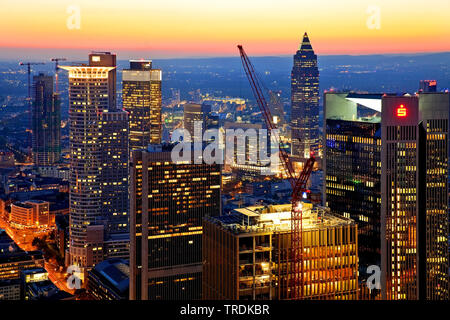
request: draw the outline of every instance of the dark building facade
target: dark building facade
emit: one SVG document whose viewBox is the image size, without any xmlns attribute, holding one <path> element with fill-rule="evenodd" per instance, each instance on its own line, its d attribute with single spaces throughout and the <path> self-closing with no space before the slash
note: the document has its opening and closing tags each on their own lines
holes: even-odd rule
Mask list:
<svg viewBox="0 0 450 320">
<path fill-rule="evenodd" d="M 381 107 L 381 94 L 360 94 L 327 92 L 324 97 L 324 138 L 325 142 L 324 159 L 325 178 L 324 193 L 325 204 L 334 213 L 353 219 L 358 225 L 359 282 L 364 286 L 368 276 L 367 270 L 370 265 L 380 265 L 381 261 L 380 238 L 381 192 L 381 115 L 379 111 Z M 365 106 L 369 105 L 372 109 Z"/>
<path fill-rule="evenodd" d="M 383 298 L 391 300 L 410 299 L 449 300 L 448 273 L 449 269 L 448 252 L 448 154 L 450 93 L 424 93 L 414 96 L 383 97 L 382 112 L 382 181 L 381 185 L 382 207 L 382 247 L 382 292 Z"/>
<path fill-rule="evenodd" d="M 220 215 L 220 165 L 172 163 L 170 150 L 155 146 L 153 150 L 133 151 L 131 173 L 130 260 L 130 300 L 141 300 L 166 299 L 172 300 L 183 299 L 201 299 L 202 261 L 202 217 Z"/>
<path fill-rule="evenodd" d="M 33 97 L 32 120 L 32 139 L 33 161 L 36 166 L 49 166 L 59 161 L 61 152 L 60 133 L 61 124 L 60 103 L 59 95 L 53 92 L 53 77 L 42 74 L 33 77 Z"/>
<path fill-rule="evenodd" d="M 301 160 L 309 158 L 310 152 L 317 152 L 319 144 L 319 71 L 317 63 L 317 56 L 314 52 L 307 34 L 305 33 L 299 49 L 294 56 L 294 61 L 291 76 L 291 152 L 293 156 Z"/>
</svg>

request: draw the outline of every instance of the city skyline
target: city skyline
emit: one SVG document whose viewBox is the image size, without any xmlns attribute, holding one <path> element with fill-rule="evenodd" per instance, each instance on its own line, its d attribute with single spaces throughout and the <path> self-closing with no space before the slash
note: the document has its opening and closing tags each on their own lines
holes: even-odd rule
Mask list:
<svg viewBox="0 0 450 320">
<path fill-rule="evenodd" d="M 4 0 L 0 28 L 7 30 L 0 40 L 0 300 L 106 300 L 176 301 L 167 309 L 167 316 L 260 315 L 255 308 L 277 317 L 276 304 L 265 300 L 288 300 L 286 306 L 298 307 L 309 300 L 450 300 L 450 41 L 450 1 L 396 0 L 303 1 L 299 0 L 159 0 L 59 1 L 51 0 L 15 2 Z"/>
</svg>

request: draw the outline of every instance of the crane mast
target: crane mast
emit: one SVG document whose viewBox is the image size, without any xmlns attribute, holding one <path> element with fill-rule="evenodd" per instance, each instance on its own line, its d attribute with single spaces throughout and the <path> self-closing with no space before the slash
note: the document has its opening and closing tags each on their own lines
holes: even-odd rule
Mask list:
<svg viewBox="0 0 450 320">
<path fill-rule="evenodd" d="M 314 166 L 315 160 L 314 154 L 307 160 L 300 175 L 297 177 L 290 158 L 284 149 L 279 148 L 279 155 L 283 168 L 286 172 L 292 188 L 291 201 L 291 234 L 290 253 L 289 257 L 290 263 L 290 273 L 288 276 L 288 285 L 291 289 L 290 294 L 290 298 L 295 300 L 303 298 L 304 285 L 303 244 L 302 240 L 303 222 L 302 205 L 301 201 L 303 192 L 306 190 L 306 185 Z M 260 109 L 267 127 L 270 131 L 278 129 L 276 125 L 272 120 L 271 113 L 261 87 L 261 82 L 258 77 L 252 64 L 242 46 L 238 45 L 241 59 L 246 75 L 248 79 L 254 96 Z"/>
</svg>

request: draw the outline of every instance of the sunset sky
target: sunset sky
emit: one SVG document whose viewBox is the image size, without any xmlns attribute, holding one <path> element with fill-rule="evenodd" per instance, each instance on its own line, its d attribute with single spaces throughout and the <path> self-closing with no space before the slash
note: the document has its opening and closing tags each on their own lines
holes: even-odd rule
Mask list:
<svg viewBox="0 0 450 320">
<path fill-rule="evenodd" d="M 294 53 L 304 32 L 308 32 L 313 46 L 318 54 L 354 54 L 427 52 L 450 51 L 450 0 L 309 0 L 145 0 L 53 0 L 1 0 L 0 23 L 0 58 L 51 56 L 56 52 L 69 53 L 73 56 L 86 57 L 86 51 L 95 50 L 114 51 L 124 57 L 137 56 L 157 58 L 169 57 L 218 56 L 236 55 L 236 44 L 242 43 L 250 55 L 285 55 Z M 367 23 L 377 21 L 370 18 L 369 7 L 380 8 L 380 29 L 369 28 Z M 80 29 L 68 29 L 67 22 L 74 23 L 72 7 L 80 9 Z"/>
</svg>

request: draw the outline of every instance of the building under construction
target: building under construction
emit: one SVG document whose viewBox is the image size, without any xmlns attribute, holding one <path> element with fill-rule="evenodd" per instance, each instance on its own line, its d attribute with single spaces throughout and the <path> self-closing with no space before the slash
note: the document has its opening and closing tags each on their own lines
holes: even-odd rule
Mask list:
<svg viewBox="0 0 450 320">
<path fill-rule="evenodd" d="M 203 299 L 237 299 L 241 300 L 278 299 L 289 299 L 291 288 L 292 270 L 289 256 L 291 240 L 291 204 L 264 207 L 258 206 L 237 209 L 230 215 L 205 218 L 203 224 Z M 347 300 L 358 299 L 358 282 L 357 225 L 350 219 L 334 215 L 326 207 L 314 206 L 310 203 L 302 202 L 303 218 L 303 282 L 302 299 L 342 299 Z"/>
</svg>

